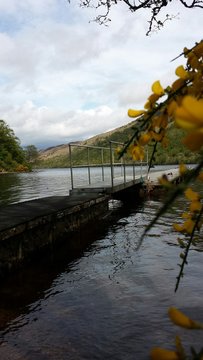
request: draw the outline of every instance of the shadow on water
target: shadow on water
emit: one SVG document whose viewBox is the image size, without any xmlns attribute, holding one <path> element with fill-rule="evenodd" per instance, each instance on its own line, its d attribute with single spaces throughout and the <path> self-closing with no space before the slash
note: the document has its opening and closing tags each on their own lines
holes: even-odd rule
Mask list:
<svg viewBox="0 0 203 360">
<path fill-rule="evenodd" d="M 120 202 L 110 202 L 109 214 L 105 218 L 75 234 L 72 240 L 74 246 L 71 252 L 65 244 L 40 258 L 35 265 L 30 263 L 26 269 L 20 271 L 0 286 L 0 320 L 1 324 L 0 339 L 0 360 L 73 360 L 90 359 L 99 360 L 103 359 L 120 360 L 147 360 L 151 346 L 160 346 L 171 347 L 177 331 L 167 320 L 167 310 L 169 306 L 178 306 L 192 318 L 202 320 L 202 258 L 200 252 L 192 252 L 189 271 L 180 287 L 180 292 L 174 294 L 174 284 L 177 273 L 177 258 L 180 250 L 177 246 L 168 246 L 168 242 L 176 244 L 178 235 L 170 232 L 171 224 L 178 213 L 175 208 L 158 223 L 146 237 L 138 253 L 136 247 L 143 229 L 161 205 L 159 198 L 151 199 L 141 204 L 130 203 L 126 205 Z M 202 343 L 201 333 L 196 335 L 192 345 L 199 347 Z M 190 344 L 190 334 L 181 331 L 180 335 L 186 344 Z"/>
<path fill-rule="evenodd" d="M 141 204 L 136 204 L 132 201 L 130 206 L 120 201 L 112 200 L 109 205 L 109 212 L 102 218 L 98 220 L 96 224 L 89 225 L 78 231 L 68 239 L 67 243 L 64 241 L 51 249 L 41 254 L 37 259 L 35 258 L 29 263 L 25 264 L 23 268 L 16 271 L 8 276 L 0 285 L 0 323 L 1 339 L 9 330 L 9 325 L 13 320 L 19 316 L 30 312 L 30 304 L 34 303 L 41 299 L 46 299 L 49 295 L 49 291 L 52 287 L 52 283 L 63 273 L 68 273 L 72 271 L 72 266 L 83 257 L 85 252 L 89 252 L 94 249 L 94 242 L 98 241 L 106 236 L 109 230 L 114 231 L 115 226 L 121 227 L 126 225 L 124 218 L 127 218 L 132 211 L 136 211 L 135 207 L 141 211 Z M 115 273 L 120 265 L 115 263 Z M 112 246 L 116 246 L 115 242 Z"/>
<path fill-rule="evenodd" d="M 21 177 L 17 174 L 12 173 L 10 174 L 0 174 L 0 206 L 6 205 L 11 203 L 12 202 L 16 202 L 20 201 L 22 190 L 22 184 Z"/>
</svg>

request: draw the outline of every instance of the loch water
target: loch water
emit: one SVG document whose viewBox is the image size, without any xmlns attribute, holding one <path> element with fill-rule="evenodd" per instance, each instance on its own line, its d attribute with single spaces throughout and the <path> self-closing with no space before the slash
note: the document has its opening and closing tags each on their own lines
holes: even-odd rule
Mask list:
<svg viewBox="0 0 203 360">
<path fill-rule="evenodd" d="M 203 344 L 203 333 L 199 331 L 192 331 L 172 325 L 167 315 L 168 307 L 176 306 L 193 318 L 203 322 L 203 251 L 203 243 L 199 243 L 196 247 L 191 249 L 187 265 L 178 290 L 174 292 L 176 277 L 178 275 L 181 249 L 177 245 L 177 234 L 172 229 L 172 223 L 179 220 L 185 205 L 184 199 L 180 198 L 149 232 L 140 246 L 140 240 L 143 230 L 163 203 L 165 194 L 160 194 L 139 202 L 135 198 L 128 204 L 117 201 L 110 201 L 109 214 L 93 226 L 75 234 L 75 243 L 85 243 L 85 247 L 76 249 L 70 253 L 65 244 L 51 254 L 42 257 L 34 264 L 28 264 L 24 270 L 20 270 L 0 284 L 0 360 L 76 360 L 80 359 L 145 360 L 149 359 L 150 350 L 154 345 L 173 349 L 176 334 L 180 336 L 184 345 L 189 348 L 191 344 L 199 350 Z M 69 188 L 70 180 L 66 175 L 68 170 L 39 171 L 38 178 L 33 172 L 35 187 L 27 174 L 20 174 L 20 179 L 9 173 L 10 183 L 0 176 L 2 205 L 34 198 L 59 194 Z"/>
</svg>

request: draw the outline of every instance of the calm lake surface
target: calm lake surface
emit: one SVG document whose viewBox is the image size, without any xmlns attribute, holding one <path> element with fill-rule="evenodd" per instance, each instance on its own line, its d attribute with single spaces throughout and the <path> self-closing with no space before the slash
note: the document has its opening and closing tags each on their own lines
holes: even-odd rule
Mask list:
<svg viewBox="0 0 203 360">
<path fill-rule="evenodd" d="M 70 253 L 65 245 L 49 256 L 39 260 L 37 264 L 28 266 L 25 270 L 17 273 L 0 286 L 0 360 L 69 360 L 85 359 L 140 360 L 149 359 L 149 353 L 152 346 L 162 346 L 173 349 L 175 335 L 179 334 L 184 344 L 195 345 L 199 350 L 203 343 L 203 333 L 199 331 L 182 330 L 171 324 L 167 316 L 168 307 L 176 306 L 194 318 L 203 322 L 203 252 L 203 242 L 190 251 L 188 264 L 178 292 L 174 293 L 175 282 L 178 271 L 180 249 L 177 245 L 177 233 L 173 232 L 171 224 L 179 219 L 185 203 L 181 197 L 171 210 L 149 231 L 138 251 L 139 240 L 144 228 L 160 207 L 164 198 L 160 197 L 151 197 L 141 204 L 132 199 L 131 204 L 126 205 L 117 201 L 111 202 L 109 216 L 102 220 L 95 229 L 87 229 L 75 235 L 75 241 L 87 240 L 87 246 L 82 250 Z M 45 170 L 30 174 L 9 174 L 0 176 L 0 190 L 1 205 L 44 196 L 68 194 L 70 186 L 70 177 L 67 169 Z"/>
</svg>

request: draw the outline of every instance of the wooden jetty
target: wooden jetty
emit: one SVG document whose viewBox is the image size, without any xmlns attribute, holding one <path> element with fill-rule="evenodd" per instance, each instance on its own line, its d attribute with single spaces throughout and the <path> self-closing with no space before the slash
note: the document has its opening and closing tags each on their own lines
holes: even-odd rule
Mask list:
<svg viewBox="0 0 203 360">
<path fill-rule="evenodd" d="M 113 198 L 126 199 L 133 194 L 134 198 L 138 197 L 140 189 L 150 181 L 155 187 L 158 179 L 164 172 L 153 173 L 149 175 L 141 173 L 137 175 L 133 172 L 132 176 L 127 176 L 124 170 L 124 176 L 110 179 L 110 183 L 106 181 L 94 183 L 90 182 L 88 185 L 77 187 L 72 186 L 69 196 L 53 196 L 9 205 L 0 208 L 0 277 L 2 277 L 12 270 L 19 266 L 32 257 L 39 254 L 42 250 L 51 248 L 60 241 L 65 241 L 71 244 L 71 235 L 83 227 L 92 222 L 96 223 L 102 216 L 108 212 L 108 208 L 109 200 Z M 166 175 L 176 176 L 177 170 L 166 171 Z"/>
</svg>

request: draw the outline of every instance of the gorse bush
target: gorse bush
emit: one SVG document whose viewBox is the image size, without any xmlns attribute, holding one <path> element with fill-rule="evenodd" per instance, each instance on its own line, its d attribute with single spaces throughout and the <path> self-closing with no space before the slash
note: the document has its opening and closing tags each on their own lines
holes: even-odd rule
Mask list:
<svg viewBox="0 0 203 360">
<path fill-rule="evenodd" d="M 144 159 L 145 147 L 151 145 L 152 151 L 149 163 L 149 170 L 156 159 L 159 147 L 171 149 L 168 133 L 169 127 L 174 126 L 174 130 L 178 135 L 179 142 L 181 142 L 185 149 L 178 160 L 184 160 L 184 155 L 189 153 L 198 155 L 198 161 L 196 165 L 193 169 L 189 169 L 182 163 L 179 168 L 179 175 L 184 179 L 182 183 L 177 186 L 172 183 L 165 177 L 160 179 L 160 183 L 170 191 L 169 196 L 150 224 L 146 228 L 141 241 L 146 233 L 179 195 L 184 194 L 185 198 L 186 208 L 182 214 L 182 222 L 173 224 L 174 230 L 181 234 L 184 238 L 178 236 L 177 241 L 181 249 L 180 258 L 180 269 L 175 287 L 175 291 L 177 291 L 187 260 L 191 245 L 195 246 L 198 241 L 201 241 L 201 229 L 203 222 L 203 212 L 202 195 L 194 187 L 195 183 L 203 182 L 203 155 L 202 151 L 203 141 L 203 41 L 200 41 L 191 49 L 184 48 L 182 55 L 187 59 L 186 66 L 179 66 L 176 70 L 177 80 L 165 88 L 163 88 L 159 80 L 155 81 L 152 86 L 152 93 L 148 98 L 143 109 L 139 110 L 129 109 L 128 114 L 131 118 L 136 118 L 133 135 L 125 146 L 120 152 L 120 157 L 127 151 L 134 160 L 140 160 Z M 180 338 L 178 336 L 175 343 L 176 349 L 172 350 L 157 348 L 153 349 L 150 357 L 154 360 L 183 360 L 190 359 L 203 360 L 203 348 L 198 351 L 191 347 L 191 354 L 186 354 Z M 172 308 L 169 311 L 169 316 L 173 323 L 179 326 L 189 329 L 203 329 L 203 325 L 190 319 L 178 309 Z"/>
</svg>

